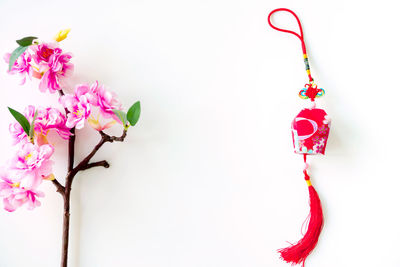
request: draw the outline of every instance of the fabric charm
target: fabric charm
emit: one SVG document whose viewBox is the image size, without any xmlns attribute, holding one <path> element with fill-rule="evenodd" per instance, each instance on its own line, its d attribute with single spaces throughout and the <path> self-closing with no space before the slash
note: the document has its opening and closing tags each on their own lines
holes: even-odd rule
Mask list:
<svg viewBox="0 0 400 267">
<path fill-rule="evenodd" d="M 316 107 L 315 99 L 325 95 L 325 90 L 317 86 L 312 78 L 301 24 L 299 19 L 293 11 L 285 8 L 281 8 L 271 11 L 268 17 L 268 22 L 271 27 L 276 30 L 292 34 L 299 38 L 301 42 L 306 71 L 309 81 L 299 93 L 300 98 L 311 101 L 311 107 L 303 109 L 294 119 L 291 124 L 293 144 L 295 153 L 303 155 L 305 166 L 303 172 L 306 183 L 309 191 L 310 205 L 310 213 L 307 219 L 308 223 L 307 230 L 302 239 L 288 247 L 284 248 L 278 250 L 282 259 L 287 262 L 293 265 L 300 264 L 304 265 L 307 258 L 316 245 L 323 227 L 323 213 L 319 197 L 311 182 L 308 173 L 307 155 L 324 155 L 331 124 L 330 118 L 324 110 Z M 274 13 L 281 11 L 288 12 L 294 16 L 297 21 L 300 32 L 299 34 L 293 31 L 282 29 L 275 26 L 271 23 L 271 17 Z"/>
</svg>

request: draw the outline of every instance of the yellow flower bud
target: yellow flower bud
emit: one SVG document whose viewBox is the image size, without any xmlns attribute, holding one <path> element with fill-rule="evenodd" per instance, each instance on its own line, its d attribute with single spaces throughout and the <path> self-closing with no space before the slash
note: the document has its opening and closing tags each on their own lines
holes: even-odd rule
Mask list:
<svg viewBox="0 0 400 267">
<path fill-rule="evenodd" d="M 67 36 L 71 29 L 67 29 L 59 31 L 57 35 L 54 36 L 54 40 L 58 42 L 60 42 L 65 39 L 67 38 Z"/>
<path fill-rule="evenodd" d="M 55 180 L 55 178 L 54 174 L 51 174 L 45 177 L 42 178 L 45 180 L 51 180 L 49 181 L 54 180 Z"/>
</svg>

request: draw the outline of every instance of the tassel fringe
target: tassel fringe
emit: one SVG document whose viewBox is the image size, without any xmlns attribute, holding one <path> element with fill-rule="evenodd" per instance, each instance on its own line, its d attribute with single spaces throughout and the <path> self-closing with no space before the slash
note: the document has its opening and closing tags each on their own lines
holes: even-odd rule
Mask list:
<svg viewBox="0 0 400 267">
<path fill-rule="evenodd" d="M 314 187 L 311 185 L 310 178 L 307 173 L 306 168 L 304 171 L 306 181 L 308 185 L 309 190 L 310 204 L 310 208 L 309 221 L 306 233 L 304 234 L 303 238 L 296 243 L 286 248 L 279 249 L 278 252 L 280 253 L 281 259 L 293 265 L 300 264 L 304 265 L 306 259 L 316 246 L 321 232 L 323 227 L 323 214 L 320 199 Z"/>
</svg>

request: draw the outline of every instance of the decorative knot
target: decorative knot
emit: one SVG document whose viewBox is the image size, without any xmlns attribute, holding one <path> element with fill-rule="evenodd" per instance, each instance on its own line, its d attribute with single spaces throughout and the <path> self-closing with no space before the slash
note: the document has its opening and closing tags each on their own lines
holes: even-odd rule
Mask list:
<svg viewBox="0 0 400 267">
<path fill-rule="evenodd" d="M 325 93 L 324 89 L 316 87 L 318 86 L 312 82 L 304 85 L 305 89 L 304 87 L 299 93 L 299 97 L 303 99 L 311 99 L 311 101 L 313 101 L 318 97 L 322 97 Z"/>
</svg>

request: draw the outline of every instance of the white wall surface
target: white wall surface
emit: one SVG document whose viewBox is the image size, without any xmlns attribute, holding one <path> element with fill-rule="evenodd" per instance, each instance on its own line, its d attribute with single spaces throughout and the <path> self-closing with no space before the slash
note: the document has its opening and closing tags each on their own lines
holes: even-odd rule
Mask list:
<svg viewBox="0 0 400 267">
<path fill-rule="evenodd" d="M 306 267 L 400 266 L 399 250 L 400 224 L 399 125 L 400 21 L 397 1 L 348 1 L 208 0 L 56 1 L 0 0 L 0 54 L 15 49 L 15 40 L 32 34 L 48 40 L 60 29 L 72 27 L 71 35 L 62 43 L 63 49 L 74 53 L 75 83 L 99 81 L 118 93 L 126 107 L 138 99 L 142 104 L 142 116 L 138 126 L 130 130 L 126 143 L 106 144 L 95 158 L 110 161 L 111 169 L 91 169 L 77 177 L 72 193 L 70 267 L 225 267 L 269 267 L 290 266 L 280 260 L 275 250 L 301 238 L 300 228 L 308 213 L 308 192 L 302 173 L 302 158 L 292 152 L 290 125 L 292 119 L 307 102 L 296 96 L 306 81 L 299 40 L 292 36 L 277 32 L 267 26 L 267 13 L 275 8 L 288 7 L 298 13 L 303 24 L 312 71 L 318 84 L 326 90 L 326 95 L 317 104 L 325 108 L 332 119 L 332 128 L 325 157 L 310 157 L 312 180 L 321 197 L 326 221 L 319 244 L 306 263 Z M 0 267 L 40 266 L 57 267 L 60 262 L 62 202 L 51 183 L 45 183 L 42 187 L 46 194 L 41 207 L 33 211 L 0 212 Z M 35 82 L 19 87 L 17 78 L 6 74 L 6 63 L 0 65 L 0 129 L 1 163 L 12 155 L 8 127 L 12 120 L 5 107 L 10 106 L 21 110 L 28 104 L 52 105 L 57 96 L 40 93 Z M 82 159 L 97 141 L 96 133 L 88 128 L 78 132 L 77 159 Z M 57 148 L 56 177 L 64 177 L 66 162 L 66 143 L 60 141 Z M 290 15 L 279 14 L 273 18 L 277 24 L 296 27 Z"/>
</svg>

